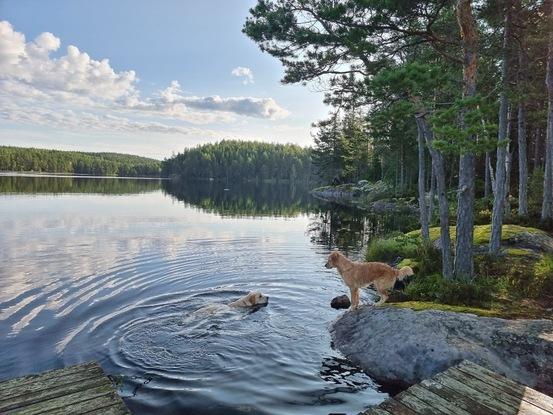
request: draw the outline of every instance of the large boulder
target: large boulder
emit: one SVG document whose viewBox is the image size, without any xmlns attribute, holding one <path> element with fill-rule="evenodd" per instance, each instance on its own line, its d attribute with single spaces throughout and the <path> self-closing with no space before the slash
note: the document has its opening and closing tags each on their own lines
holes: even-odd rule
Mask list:
<svg viewBox="0 0 553 415">
<path fill-rule="evenodd" d="M 553 394 L 553 320 L 508 320 L 461 313 L 431 310 L 417 312 L 411 309 L 387 306 L 378 308 L 366 306 L 356 310 L 344 313 L 331 324 L 330 331 L 335 347 L 377 381 L 405 387 L 430 377 L 466 359 L 474 362 L 545 393 Z"/>
</svg>

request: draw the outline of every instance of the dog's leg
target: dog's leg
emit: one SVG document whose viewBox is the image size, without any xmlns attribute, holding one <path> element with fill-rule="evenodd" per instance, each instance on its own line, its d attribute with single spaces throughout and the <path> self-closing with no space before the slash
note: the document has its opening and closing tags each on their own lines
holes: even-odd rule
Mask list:
<svg viewBox="0 0 553 415">
<path fill-rule="evenodd" d="M 354 288 L 350 287 L 350 301 L 351 305 L 350 308 L 353 309 L 355 308 L 355 296 L 356 290 Z"/>
<path fill-rule="evenodd" d="M 375 304 L 375 306 L 379 306 L 383 304 L 388 298 L 389 297 L 386 291 L 378 291 L 380 297 L 379 301 Z"/>
<path fill-rule="evenodd" d="M 350 286 L 351 304 L 351 309 L 355 309 L 358 308 L 359 304 L 359 289 L 357 288 L 351 288 Z"/>
<path fill-rule="evenodd" d="M 360 296 L 360 292 L 358 288 L 355 288 L 352 293 L 352 307 L 353 309 L 357 309 L 359 306 Z"/>
</svg>

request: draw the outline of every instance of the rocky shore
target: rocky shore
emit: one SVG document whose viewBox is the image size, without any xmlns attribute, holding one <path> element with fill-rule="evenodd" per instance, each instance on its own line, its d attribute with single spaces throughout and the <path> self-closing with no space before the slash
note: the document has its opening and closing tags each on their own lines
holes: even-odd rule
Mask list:
<svg viewBox="0 0 553 415">
<path fill-rule="evenodd" d="M 430 377 L 465 359 L 472 361 L 545 393 L 553 395 L 553 320 L 510 320 L 460 313 L 431 310 L 417 312 L 411 309 L 388 306 L 378 308 L 366 306 L 357 310 L 345 312 L 331 324 L 330 330 L 334 346 L 378 382 L 405 387 Z"/>
<path fill-rule="evenodd" d="M 314 189 L 310 192 L 314 197 L 329 202 L 345 206 L 352 206 L 377 213 L 402 213 L 409 214 L 418 212 L 418 207 L 414 198 L 398 198 L 392 197 L 392 192 L 389 186 L 382 182 L 370 183 L 364 180 L 354 184 L 349 184 L 334 186 L 326 186 Z"/>
</svg>

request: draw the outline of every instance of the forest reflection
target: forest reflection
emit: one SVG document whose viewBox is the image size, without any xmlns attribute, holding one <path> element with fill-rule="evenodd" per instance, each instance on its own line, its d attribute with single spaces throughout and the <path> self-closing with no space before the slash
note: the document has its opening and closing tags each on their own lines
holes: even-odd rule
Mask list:
<svg viewBox="0 0 553 415">
<path fill-rule="evenodd" d="M 352 207 L 348 207 L 322 201 L 312 197 L 307 186 L 290 184 L 282 185 L 271 184 L 237 183 L 226 189 L 223 183 L 212 181 L 203 181 L 177 182 L 167 181 L 162 183 L 162 188 L 166 194 L 179 201 L 207 212 L 217 214 L 223 217 L 294 217 L 305 214 L 309 219 L 306 233 L 314 244 L 330 249 L 336 247 L 345 252 L 360 252 L 373 237 L 397 231 L 411 230 L 416 224 L 416 217 L 411 215 L 385 214 L 376 214 Z"/>
<path fill-rule="evenodd" d="M 356 253 L 363 252 L 366 245 L 372 238 L 393 232 L 410 230 L 416 225 L 416 217 L 409 215 L 376 214 L 353 207 L 348 207 L 322 201 L 311 196 L 309 187 L 304 184 L 277 184 L 235 183 L 227 189 L 223 183 L 215 181 L 170 181 L 137 179 L 40 176 L 36 177 L 20 176 L 0 176 L 0 194 L 81 194 L 126 195 L 161 192 L 166 196 L 207 213 L 217 214 L 222 217 L 235 218 L 258 217 L 262 218 L 279 217 L 296 217 L 302 215 L 308 218 L 306 233 L 314 244 L 330 249 L 336 247 L 347 253 Z"/>
<path fill-rule="evenodd" d="M 159 190 L 161 180 L 153 179 L 102 178 L 79 176 L 68 177 L 37 175 L 38 176 L 4 175 L 0 175 L 0 194 L 64 194 L 69 193 L 117 195 L 146 193 Z"/>
</svg>

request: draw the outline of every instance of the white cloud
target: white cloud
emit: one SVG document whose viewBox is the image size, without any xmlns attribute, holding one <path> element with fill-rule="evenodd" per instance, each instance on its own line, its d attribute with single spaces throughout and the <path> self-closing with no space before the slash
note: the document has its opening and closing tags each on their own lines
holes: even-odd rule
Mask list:
<svg viewBox="0 0 553 415">
<path fill-rule="evenodd" d="M 65 53 L 58 57 L 51 57 L 52 52 L 60 51 L 61 40 L 48 31 L 41 34 L 31 41 L 26 41 L 24 34 L 16 31 L 9 22 L 0 20 L 0 118 L 11 121 L 79 130 L 86 129 L 118 131 L 142 131 L 175 134 L 187 134 L 201 131 L 181 123 L 204 124 L 218 122 L 234 122 L 244 117 L 273 120 L 286 117 L 289 113 L 271 98 L 203 96 L 188 96 L 184 94 L 178 82 L 174 80 L 170 86 L 146 98 L 140 96 L 137 74 L 133 71 L 117 71 L 112 68 L 108 59 L 96 60 L 72 45 L 68 46 Z M 248 83 L 253 82 L 253 75 L 249 69 L 239 67 L 236 76 L 243 76 Z"/>
<path fill-rule="evenodd" d="M 232 76 L 239 77 L 243 78 L 242 84 L 246 85 L 255 83 L 254 82 L 254 78 L 253 73 L 250 68 L 240 66 L 235 68 L 231 71 Z"/>
<path fill-rule="evenodd" d="M 58 50 L 61 44 L 60 39 L 47 32 L 40 35 L 32 41 L 26 43 L 24 34 L 15 31 L 9 22 L 3 20 L 0 24 L 0 78 L 27 86 L 30 93 L 32 88 L 58 98 L 68 99 L 72 96 L 89 98 L 89 100 L 101 102 L 135 98 L 139 95 L 135 85 L 137 80 L 135 71 L 114 72 L 107 59 L 100 61 L 91 59 L 89 55 L 81 51 L 73 45 L 67 46 L 67 54 L 57 59 L 50 58 L 50 53 Z"/>
<path fill-rule="evenodd" d="M 198 124 L 203 124 L 218 121 L 228 122 L 236 120 L 237 116 L 244 116 L 256 118 L 274 120 L 283 118 L 289 115 L 288 111 L 277 104 L 275 100 L 271 98 L 209 96 L 205 97 L 184 95 L 178 82 L 174 80 L 170 86 L 145 100 L 127 104 L 129 108 L 146 112 L 153 112 Z"/>
</svg>

